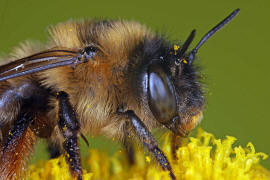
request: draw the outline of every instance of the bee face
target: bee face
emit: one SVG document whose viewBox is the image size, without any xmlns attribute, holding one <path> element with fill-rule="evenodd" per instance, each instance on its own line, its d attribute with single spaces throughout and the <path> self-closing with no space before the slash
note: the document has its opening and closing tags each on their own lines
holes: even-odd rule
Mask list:
<svg viewBox="0 0 270 180">
<path fill-rule="evenodd" d="M 197 75 L 195 70 L 194 72 L 193 62 L 198 49 L 217 31 L 231 20 L 240 11 L 237 9 L 202 37 L 201 41 L 196 46 L 193 50 L 187 53 L 188 48 L 192 41 L 195 35 L 196 30 L 193 30 L 187 39 L 179 50 L 179 46 L 175 45 L 173 46 L 166 43 L 158 38 L 155 38 L 158 40 L 150 40 L 149 47 L 144 48 L 145 52 L 143 58 L 149 58 L 146 70 L 143 76 L 144 77 L 143 92 L 147 99 L 149 107 L 155 119 L 178 135 L 184 136 L 192 129 L 193 129 L 200 120 L 202 116 L 202 108 L 204 103 L 204 99 L 202 95 L 201 87 L 197 80 Z M 158 51 L 153 51 L 154 48 Z"/>
<path fill-rule="evenodd" d="M 174 49 L 175 45 L 168 43 L 160 37 L 152 39 L 147 39 L 144 43 L 142 50 L 138 52 L 142 61 L 147 63 L 142 65 L 143 70 L 140 75 L 142 79 L 136 82 L 140 83 L 143 82 L 139 91 L 144 92 L 140 95 L 145 97 L 145 103 L 148 109 L 149 108 L 151 113 L 157 121 L 179 135 L 186 134 L 183 131 L 184 126 L 188 125 L 193 127 L 188 128 L 187 131 L 191 129 L 199 122 L 199 118 L 198 113 L 201 116 L 204 103 L 204 98 L 202 94 L 201 85 L 199 82 L 199 72 L 195 69 L 193 64 L 189 64 L 181 60 L 180 64 L 178 62 L 180 58 L 178 49 Z M 136 76 L 134 82 L 138 79 Z M 197 117 L 195 121 L 194 117 Z"/>
</svg>

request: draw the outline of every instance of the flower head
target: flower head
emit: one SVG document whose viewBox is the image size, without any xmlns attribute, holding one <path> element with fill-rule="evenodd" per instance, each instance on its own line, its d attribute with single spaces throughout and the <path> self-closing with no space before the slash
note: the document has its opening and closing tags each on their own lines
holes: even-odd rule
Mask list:
<svg viewBox="0 0 270 180">
<path fill-rule="evenodd" d="M 211 134 L 199 129 L 198 132 L 197 137 L 190 137 L 188 141 L 181 146 L 176 152 L 177 159 L 173 159 L 171 154 L 170 135 L 168 134 L 164 135 L 164 142 L 162 148 L 172 165 L 173 171 L 178 179 L 192 180 L 194 179 L 198 180 L 202 179 L 225 180 L 252 180 L 270 179 L 270 172 L 261 166 L 258 161 L 266 159 L 267 155 L 263 153 L 256 153 L 254 146 L 249 142 L 246 147 L 237 146 L 233 148 L 233 144 L 237 139 L 228 135 L 224 140 L 217 139 Z M 83 178 L 86 179 L 119 180 L 123 179 L 136 180 L 152 179 L 163 180 L 170 180 L 168 172 L 164 171 L 147 155 L 140 149 L 136 149 L 135 158 L 135 165 L 129 166 L 123 151 L 117 152 L 113 157 L 109 157 L 107 154 L 91 149 L 89 152 L 89 158 L 85 160 L 89 170 L 84 170 Z M 50 160 L 45 163 L 41 163 L 37 165 L 33 165 L 29 167 L 25 174 L 25 179 L 33 179 L 37 180 L 42 179 L 70 179 L 69 170 L 67 164 L 65 163 L 64 156 L 59 158 Z"/>
</svg>

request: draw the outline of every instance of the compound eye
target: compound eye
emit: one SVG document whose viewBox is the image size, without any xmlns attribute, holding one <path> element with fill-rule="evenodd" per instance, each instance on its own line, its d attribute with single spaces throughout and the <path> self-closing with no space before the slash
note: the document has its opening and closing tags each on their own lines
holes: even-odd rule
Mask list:
<svg viewBox="0 0 270 180">
<path fill-rule="evenodd" d="M 153 114 L 158 121 L 162 123 L 166 123 L 173 119 L 177 114 L 177 104 L 173 85 L 171 81 L 162 68 L 159 64 L 151 64 L 148 73 L 148 100 L 150 109 Z"/>
</svg>

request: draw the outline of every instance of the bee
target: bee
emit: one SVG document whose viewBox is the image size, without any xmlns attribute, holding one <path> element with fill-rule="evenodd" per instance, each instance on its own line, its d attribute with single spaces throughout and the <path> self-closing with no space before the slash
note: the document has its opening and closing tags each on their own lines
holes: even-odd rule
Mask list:
<svg viewBox="0 0 270 180">
<path fill-rule="evenodd" d="M 84 135 L 103 135 L 117 139 L 123 143 L 131 163 L 133 162 L 132 149 L 132 143 L 134 139 L 139 140 L 163 169 L 169 171 L 171 179 L 176 179 L 168 159 L 159 147 L 157 142 L 151 133 L 152 128 L 164 127 L 173 132 L 172 145 L 174 150 L 182 137 L 186 137 L 193 128 L 200 122 L 205 101 L 198 71 L 193 63 L 196 58 L 197 51 L 212 35 L 235 17 L 239 10 L 237 9 L 207 33 L 191 51 L 187 50 L 195 35 L 196 30 L 192 31 L 184 43 L 176 45 L 162 35 L 153 32 L 145 26 L 136 22 L 117 20 L 92 20 L 62 23 L 50 28 L 50 41 L 45 45 L 28 42 L 15 49 L 11 55 L 4 59 L 5 63 L 0 68 L 0 130 L 1 134 L 0 147 L 0 179 L 14 179 L 19 177 L 27 159 L 30 155 L 37 138 L 43 138 L 47 139 L 52 157 L 64 154 L 72 176 L 77 179 L 82 179 L 82 171 L 78 140 L 80 136 L 88 143 Z"/>
</svg>

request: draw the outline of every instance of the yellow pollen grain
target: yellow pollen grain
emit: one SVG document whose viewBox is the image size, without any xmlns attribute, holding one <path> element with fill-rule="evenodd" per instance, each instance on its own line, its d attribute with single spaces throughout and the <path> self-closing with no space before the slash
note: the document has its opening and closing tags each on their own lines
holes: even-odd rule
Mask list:
<svg viewBox="0 0 270 180">
<path fill-rule="evenodd" d="M 174 50 L 177 51 L 180 47 L 181 46 L 175 45 L 174 46 Z"/>
<path fill-rule="evenodd" d="M 185 59 L 182 60 L 184 64 L 188 64 L 188 61 Z"/>
<path fill-rule="evenodd" d="M 181 46 L 175 45 L 174 46 L 174 55 L 177 55 L 177 52 L 180 47 Z"/>
</svg>

